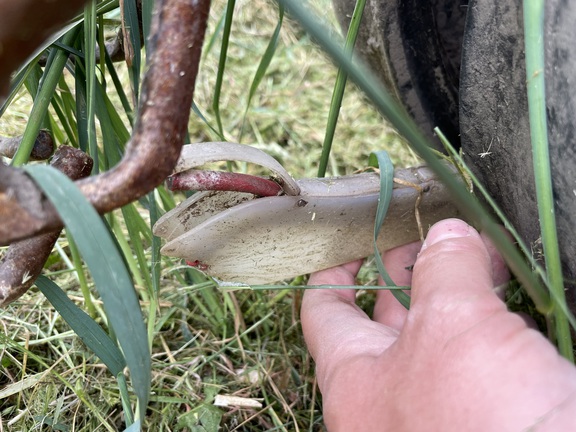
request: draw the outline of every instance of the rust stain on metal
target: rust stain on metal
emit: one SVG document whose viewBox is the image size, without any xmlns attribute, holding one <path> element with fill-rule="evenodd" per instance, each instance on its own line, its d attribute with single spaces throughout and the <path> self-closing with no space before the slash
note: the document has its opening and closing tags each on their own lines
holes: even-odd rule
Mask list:
<svg viewBox="0 0 576 432">
<path fill-rule="evenodd" d="M 134 132 L 121 162 L 108 172 L 78 182 L 78 186 L 100 214 L 105 213 L 127 204 L 150 192 L 170 174 L 178 159 L 185 135 L 210 4 L 209 0 L 161 0 L 156 2 L 150 45 L 152 52 L 148 71 L 144 79 L 138 117 Z M 14 198 L 5 201 L 0 228 L 0 244 L 6 244 L 61 227 L 61 222 L 55 210 L 46 200 L 32 181 L 19 171 L 0 164 L 0 194 L 17 188 Z M 69 3 L 61 0 L 50 7 L 60 11 L 60 4 Z"/>
<path fill-rule="evenodd" d="M 0 261 L 0 306 L 7 305 L 21 296 L 30 288 L 41 272 L 60 234 L 60 229 L 11 244 L 4 256 Z M 66 146 L 61 146 L 57 151 L 50 164 L 74 180 L 88 176 L 92 170 L 93 161 L 89 156 L 80 150 Z"/>
</svg>

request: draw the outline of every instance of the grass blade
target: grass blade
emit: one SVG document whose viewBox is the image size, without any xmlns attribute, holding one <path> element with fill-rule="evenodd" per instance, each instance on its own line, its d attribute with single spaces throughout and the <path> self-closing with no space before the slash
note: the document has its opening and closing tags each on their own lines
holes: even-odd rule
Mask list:
<svg viewBox="0 0 576 432">
<path fill-rule="evenodd" d="M 546 271 L 550 286 L 555 298 L 565 307 L 566 303 L 555 216 L 549 153 L 546 112 L 545 78 L 544 33 L 544 16 L 545 0 L 525 0 L 523 4 L 524 10 L 524 28 L 526 51 L 526 66 L 530 132 L 531 139 L 538 211 L 541 229 L 541 237 L 545 259 Z M 569 325 L 565 315 L 556 307 L 554 313 L 554 318 L 557 341 L 560 353 L 574 363 L 574 355 Z"/>
<path fill-rule="evenodd" d="M 92 317 L 96 316 L 97 311 L 92 299 L 91 293 L 89 288 L 85 272 L 81 258 L 80 253 L 73 239 L 69 236 L 67 236 L 74 269 L 75 269 L 78 280 L 80 287 L 81 292 L 84 298 L 84 303 L 89 315 Z"/>
<path fill-rule="evenodd" d="M 136 0 L 124 0 L 121 3 L 123 24 L 124 44 L 126 59 L 129 70 L 129 74 L 132 86 L 135 104 L 136 106 L 139 99 L 140 76 L 141 64 L 141 53 L 140 32 Z"/>
<path fill-rule="evenodd" d="M 249 106 L 252 99 L 267 70 L 274 55 L 278 44 L 280 32 L 283 23 L 284 13 L 284 9 L 282 5 L 279 5 L 279 16 L 277 24 L 267 47 L 262 57 L 255 75 L 250 87 L 248 98 L 247 106 Z"/>
<path fill-rule="evenodd" d="M 84 37 L 86 85 L 86 124 L 87 130 L 86 134 L 88 151 L 94 162 L 93 171 L 98 174 L 98 146 L 96 138 L 95 113 L 95 94 L 96 72 L 95 52 L 96 30 L 96 1 L 90 1 L 85 8 L 84 29 Z"/>
<path fill-rule="evenodd" d="M 374 227 L 374 235 L 373 240 L 375 260 L 377 269 L 385 284 L 391 287 L 395 287 L 396 285 L 387 272 L 383 263 L 377 244 L 377 239 L 382 225 L 386 216 L 389 205 L 392 197 L 394 178 L 394 168 L 389 156 L 385 150 L 373 152 L 370 156 L 370 165 L 377 164 L 380 171 L 380 190 Z M 405 292 L 398 290 L 392 290 L 393 295 L 402 305 L 408 309 L 410 304 L 410 298 Z"/>
<path fill-rule="evenodd" d="M 151 286 L 149 286 L 150 304 L 148 311 L 148 338 L 150 347 L 152 347 L 153 342 L 156 331 L 155 326 L 158 310 L 158 303 L 160 291 L 161 263 L 161 256 L 160 251 L 161 245 L 161 241 L 159 237 L 152 235 L 151 244 L 150 271 Z M 159 211 L 154 190 L 148 194 L 150 224 L 149 227 L 150 234 L 154 225 L 159 217 Z"/>
<path fill-rule="evenodd" d="M 139 273 L 143 279 L 144 286 L 148 288 L 152 286 L 152 282 L 145 253 L 145 247 L 140 234 L 139 223 L 143 220 L 134 204 L 130 204 L 121 208 L 123 217 L 128 233 L 131 245 L 131 249 L 134 253 L 136 257 L 138 265 L 132 270 L 133 274 Z"/>
<path fill-rule="evenodd" d="M 35 283 L 41 291 L 73 330 L 89 349 L 93 351 L 108 368 L 114 376 L 121 374 L 126 364 L 124 357 L 116 344 L 93 319 L 72 302 L 60 287 L 55 283 L 46 277 L 41 275 L 38 278 Z"/>
<path fill-rule="evenodd" d="M 151 24 L 153 11 L 154 1 L 152 0 L 142 0 L 142 25 L 143 37 L 145 45 L 145 49 L 149 56 L 151 54 L 148 50 L 149 39 L 151 28 Z"/>
<path fill-rule="evenodd" d="M 12 166 L 21 166 L 27 162 L 34 144 L 36 138 L 46 115 L 50 102 L 68 58 L 68 54 L 62 50 L 58 50 L 53 62 L 50 63 L 50 67 L 46 67 L 39 91 L 35 98 L 33 107 L 20 145 L 12 161 Z M 70 46 L 75 40 L 78 33 L 78 26 L 64 36 L 63 43 Z"/>
<path fill-rule="evenodd" d="M 38 93 L 39 88 L 42 77 L 42 68 L 37 63 L 32 69 L 24 82 L 26 88 L 30 95 L 35 98 Z M 53 50 L 47 60 L 47 67 L 49 67 L 51 58 L 53 61 L 55 50 Z"/>
<path fill-rule="evenodd" d="M 239 142 L 241 142 L 242 133 L 243 133 L 246 116 L 252 100 L 273 58 L 279 41 L 280 31 L 282 27 L 284 15 L 284 7 L 279 4 L 279 16 L 277 24 L 267 47 L 261 59 L 258 67 L 250 87 L 249 91 L 241 128 Z"/>
<path fill-rule="evenodd" d="M 78 147 L 78 142 L 77 131 L 78 127 L 75 121 L 76 102 L 63 74 L 59 84 L 59 92 L 54 94 L 52 101 L 52 106 L 56 112 L 65 134 L 58 138 L 60 142 L 69 142 L 73 147 Z M 51 123 L 51 130 L 60 132 L 60 128 Z"/>
<path fill-rule="evenodd" d="M 140 415 L 143 419 L 150 391 L 151 369 L 150 353 L 147 341 L 146 330 L 137 296 L 123 260 L 109 232 L 104 225 L 100 217 L 72 181 L 63 174 L 48 166 L 25 167 L 27 171 L 35 180 L 55 206 L 64 222 L 67 230 L 74 238 L 78 247 L 91 271 L 96 286 L 102 298 L 109 321 L 116 334 L 130 371 L 133 386 L 139 401 Z"/>
<path fill-rule="evenodd" d="M 86 153 L 89 153 L 88 140 L 88 123 L 87 100 L 87 93 L 86 80 L 80 78 L 85 76 L 83 66 L 80 61 L 76 61 L 74 67 L 74 75 L 75 79 L 74 82 L 75 89 L 76 119 L 78 135 L 78 145 L 80 149 Z M 97 174 L 99 170 L 98 163 L 98 159 L 95 159 L 92 173 Z"/>
<path fill-rule="evenodd" d="M 339 115 L 347 80 L 347 73 L 339 67 L 336 79 L 335 86 L 333 91 L 323 145 L 321 157 L 318 169 L 318 177 L 323 177 L 325 176 Z M 366 0 L 357 0 L 351 19 L 347 35 L 344 49 L 351 57 L 358 34 L 362 16 L 364 11 Z"/>
<path fill-rule="evenodd" d="M 117 72 L 111 59 L 108 53 L 106 52 L 105 60 L 108 72 L 112 81 L 125 113 L 131 126 L 133 126 L 134 120 L 134 111 L 129 102 Z"/>
<path fill-rule="evenodd" d="M 228 0 L 225 18 L 220 55 L 216 80 L 214 91 L 213 103 L 212 106 L 217 123 L 219 136 L 223 137 L 224 135 L 223 127 L 220 112 L 220 98 L 222 87 L 224 73 L 226 64 L 228 48 L 234 12 L 235 0 Z"/>
<path fill-rule="evenodd" d="M 193 112 L 198 116 L 203 123 L 223 141 L 226 139 L 221 134 L 221 133 L 212 126 L 201 111 L 199 107 L 193 102 L 191 107 Z"/>
</svg>

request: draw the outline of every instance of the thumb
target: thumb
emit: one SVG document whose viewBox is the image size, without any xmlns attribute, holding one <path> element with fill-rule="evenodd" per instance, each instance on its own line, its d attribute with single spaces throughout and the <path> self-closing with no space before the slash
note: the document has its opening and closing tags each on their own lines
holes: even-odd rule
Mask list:
<svg viewBox="0 0 576 432">
<path fill-rule="evenodd" d="M 437 320 L 440 315 L 449 315 L 449 321 L 467 319 L 477 321 L 497 311 L 505 309 L 505 305 L 499 298 L 494 288 L 495 283 L 502 284 L 502 276 L 494 274 L 495 263 L 502 262 L 498 252 L 493 248 L 488 248 L 478 232 L 463 221 L 456 219 L 448 219 L 434 225 L 429 232 L 414 266 L 412 286 L 412 312 L 418 312 L 421 308 L 428 313 L 433 313 Z"/>
</svg>

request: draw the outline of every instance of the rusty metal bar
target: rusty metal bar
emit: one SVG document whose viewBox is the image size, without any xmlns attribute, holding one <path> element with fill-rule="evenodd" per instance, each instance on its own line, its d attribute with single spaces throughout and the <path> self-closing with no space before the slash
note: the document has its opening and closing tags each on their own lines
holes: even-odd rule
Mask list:
<svg viewBox="0 0 576 432">
<path fill-rule="evenodd" d="M 122 161 L 110 171 L 78 182 L 81 191 L 100 213 L 105 213 L 134 201 L 152 190 L 170 174 L 178 159 L 186 132 L 192 98 L 210 5 L 210 0 L 158 0 L 153 20 L 151 45 L 152 49 L 148 71 L 143 82 L 142 95 L 135 129 Z M 0 164 L 0 244 L 6 244 L 61 227 L 61 222 L 56 212 L 32 181 L 20 171 Z M 53 8 L 60 9 L 52 3 Z"/>
<path fill-rule="evenodd" d="M 60 229 L 11 244 L 4 256 L 0 261 L 0 306 L 5 306 L 23 295 L 33 284 L 41 272 L 60 234 Z M 80 150 L 67 146 L 61 146 L 57 151 L 52 159 L 51 165 L 65 174 L 70 178 L 75 180 L 89 176 L 92 169 L 93 161 L 88 155 Z"/>
</svg>

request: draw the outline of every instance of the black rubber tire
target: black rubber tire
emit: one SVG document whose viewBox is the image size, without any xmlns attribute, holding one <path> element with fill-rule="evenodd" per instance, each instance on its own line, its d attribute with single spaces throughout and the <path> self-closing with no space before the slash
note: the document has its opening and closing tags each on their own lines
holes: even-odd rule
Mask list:
<svg viewBox="0 0 576 432">
<path fill-rule="evenodd" d="M 393 96 L 404 105 L 409 113 L 438 149 L 442 147 L 432 131 L 437 125 L 455 146 L 459 146 L 458 105 L 458 88 L 461 40 L 464 27 L 466 9 L 460 1 L 448 0 L 435 0 L 424 2 L 416 0 L 367 0 L 361 28 L 355 49 L 381 79 L 383 83 Z M 336 14 L 345 33 L 347 30 L 356 0 L 333 0 Z"/>
<path fill-rule="evenodd" d="M 467 162 L 518 231 L 537 259 L 542 257 L 542 250 L 534 181 L 527 105 L 522 6 L 522 0 L 470 0 L 469 6 L 456 0 L 436 0 L 429 2 L 414 0 L 368 0 L 356 49 L 380 77 L 385 85 L 407 109 L 427 135 L 433 137 L 432 128 L 438 125 L 456 145 L 460 142 Z M 576 312 L 576 212 L 576 45 L 576 3 L 565 0 L 547 0 L 545 31 L 548 134 L 560 252 L 571 309 Z M 332 0 L 343 29 L 347 27 L 356 0 Z"/>
<path fill-rule="evenodd" d="M 542 252 L 533 171 L 526 90 L 522 2 L 518 0 L 471 0 L 464 37 L 460 94 L 460 115 L 462 146 L 468 163 L 519 232 L 536 257 L 541 257 Z M 545 42 L 546 52 L 546 78 L 548 133 L 559 244 L 571 309 L 575 310 L 576 243 L 574 237 L 576 226 L 576 150 L 575 145 L 576 97 L 576 28 L 573 24 L 576 18 L 576 3 L 563 0 L 548 0 L 546 4 Z"/>
</svg>

